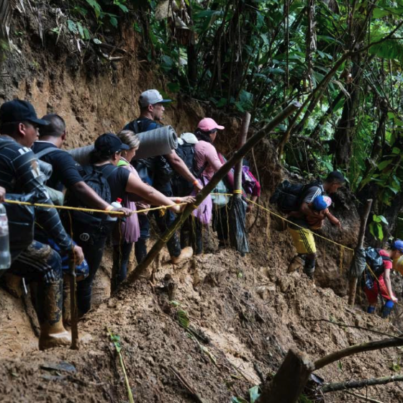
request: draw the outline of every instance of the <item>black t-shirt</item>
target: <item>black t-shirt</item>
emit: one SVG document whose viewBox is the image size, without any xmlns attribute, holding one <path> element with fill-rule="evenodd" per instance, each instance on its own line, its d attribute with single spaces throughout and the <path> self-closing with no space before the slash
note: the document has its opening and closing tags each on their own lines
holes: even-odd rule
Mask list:
<svg viewBox="0 0 403 403">
<path fill-rule="evenodd" d="M 57 151 L 54 151 L 41 157 L 40 159 L 52 165 L 53 169 L 52 175 L 46 184 L 51 188 L 62 191 L 64 187 L 71 190 L 71 187 L 77 183 L 83 181 L 83 179 L 79 172 L 80 166 L 73 158 L 70 154 L 63 150 L 58 149 L 53 143 L 38 141 L 33 144 L 32 150 L 36 154 L 48 148 L 53 148 Z"/>
</svg>

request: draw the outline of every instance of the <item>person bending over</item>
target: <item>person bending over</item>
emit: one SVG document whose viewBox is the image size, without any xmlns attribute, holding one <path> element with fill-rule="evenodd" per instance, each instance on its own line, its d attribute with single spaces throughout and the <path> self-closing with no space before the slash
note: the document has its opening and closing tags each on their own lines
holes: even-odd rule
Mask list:
<svg viewBox="0 0 403 403">
<path fill-rule="evenodd" d="M 317 212 L 313 210 L 311 205 L 317 196 L 336 193 L 341 186 L 345 183 L 345 179 L 341 173 L 334 171 L 329 174 L 323 184 L 310 187 L 301 202 L 299 210 L 290 213 L 290 221 L 297 225 L 289 224 L 288 229 L 291 236 L 298 255 L 294 257 L 288 268 L 288 272 L 294 272 L 298 267 L 303 266 L 305 275 L 313 279 L 315 269 L 316 251 L 315 239 L 311 231 L 309 221 L 317 220 Z M 341 223 L 329 211 L 325 214 L 330 221 L 341 229 Z"/>
</svg>

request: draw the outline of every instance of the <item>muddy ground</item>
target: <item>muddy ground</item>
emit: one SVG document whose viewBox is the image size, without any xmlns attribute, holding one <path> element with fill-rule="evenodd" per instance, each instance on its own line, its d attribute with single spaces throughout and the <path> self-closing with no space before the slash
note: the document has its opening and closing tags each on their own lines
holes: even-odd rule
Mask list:
<svg viewBox="0 0 403 403">
<path fill-rule="evenodd" d="M 347 306 L 345 297 L 338 296 L 332 289 L 319 287 L 298 272 L 290 275 L 285 274 L 291 245 L 286 232 L 267 231 L 267 220 L 259 219 L 253 231 L 260 236 L 251 238 L 252 253 L 243 258 L 230 249 L 214 250 L 176 268 L 167 262 L 168 256 L 164 251 L 159 262 L 150 270 L 151 280 L 143 280 L 122 290 L 119 294 L 109 299 L 110 251 L 107 252 L 98 276 L 93 309 L 80 324 L 81 344 L 79 351 L 56 349 L 46 352 L 37 352 L 35 336 L 21 302 L 1 291 L 0 295 L 2 331 L 0 335 L 0 395 L 5 402 L 79 402 L 115 402 L 128 401 L 122 369 L 107 332 L 119 335 L 129 381 L 136 402 L 189 402 L 194 401 L 173 372 L 178 371 L 199 396 L 209 402 L 230 402 L 233 396 L 245 397 L 249 388 L 260 383 L 268 374 L 274 374 L 289 348 L 305 352 L 313 359 L 354 344 L 383 337 L 354 326 L 365 327 L 396 335 L 396 328 L 388 322 L 366 314 L 359 307 L 352 309 Z M 393 375 L 400 370 L 401 352 L 398 348 L 358 355 L 327 367 L 316 373 L 329 382 Z M 368 388 L 365 393 L 385 403 L 403 401 L 403 389 L 398 385 L 390 385 Z M 191 327 L 202 334 L 201 340 L 180 325 L 177 311 L 187 311 Z M 354 397 L 339 392 L 325 395 L 325 402 L 355 402 Z M 337 270 L 338 264 L 322 253 L 321 262 Z M 74 366 L 71 370 L 45 368 L 65 362 Z M 210 249 L 216 249 L 213 234 L 209 233 Z M 331 322 L 342 323 L 346 326 L 338 326 Z"/>
</svg>

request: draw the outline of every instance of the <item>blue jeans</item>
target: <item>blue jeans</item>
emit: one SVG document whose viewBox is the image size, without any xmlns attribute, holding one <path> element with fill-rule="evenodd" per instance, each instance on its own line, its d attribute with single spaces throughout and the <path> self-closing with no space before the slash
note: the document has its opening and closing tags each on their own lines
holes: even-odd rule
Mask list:
<svg viewBox="0 0 403 403">
<path fill-rule="evenodd" d="M 127 243 L 123 241 L 118 245 L 115 245 L 113 251 L 113 263 L 112 272 L 111 291 L 113 292 L 117 289 L 121 282 L 125 280 L 127 276 L 127 268 L 131 251 L 133 247 L 133 243 Z"/>
</svg>

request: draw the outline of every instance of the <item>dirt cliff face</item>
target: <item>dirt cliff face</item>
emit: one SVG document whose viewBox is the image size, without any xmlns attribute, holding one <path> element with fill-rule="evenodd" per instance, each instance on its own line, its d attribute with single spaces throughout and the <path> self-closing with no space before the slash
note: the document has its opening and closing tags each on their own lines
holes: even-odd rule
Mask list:
<svg viewBox="0 0 403 403">
<path fill-rule="evenodd" d="M 178 370 L 201 397 L 210 402 L 229 402 L 232 396 L 244 397 L 247 390 L 275 372 L 289 348 L 296 348 L 315 358 L 356 343 L 381 337 L 353 326 L 369 327 L 393 334 L 397 330 L 388 323 L 346 306 L 346 273 L 351 257 L 348 251 L 319 238 L 316 286 L 299 272 L 286 276 L 286 269 L 294 251 L 289 234 L 275 230 L 267 212 L 261 210 L 251 220 L 251 254 L 243 258 L 230 249 L 218 250 L 212 233 L 208 234 L 211 245 L 200 258 L 175 270 L 163 253 L 161 266 L 154 267 L 153 282 L 141 281 L 108 300 L 111 262 L 108 252 L 98 274 L 94 294 L 94 310 L 80 323 L 81 351 L 59 349 L 49 352 L 36 352 L 37 339 L 23 303 L 0 289 L 0 400 L 7 402 L 24 401 L 74 402 L 79 401 L 114 402 L 127 400 L 121 367 L 107 333 L 107 329 L 120 336 L 129 381 L 137 402 L 184 402 L 193 401 L 173 372 Z M 166 82 L 155 67 L 138 57 L 139 40 L 130 29 L 124 30 L 115 42 L 128 53 L 122 61 L 109 63 L 83 48 L 79 51 L 74 43 L 63 37 L 56 45 L 56 36 L 50 32 L 52 11 L 42 19 L 43 42 L 39 35 L 38 19 L 30 13 L 16 17 L 12 35 L 13 49 L 1 66 L 3 75 L 0 85 L 0 102 L 17 97 L 31 101 L 40 115 L 57 112 L 66 120 L 68 128 L 67 148 L 90 144 L 100 134 L 107 131 L 115 132 L 139 114 L 137 100 L 141 91 L 151 88 L 164 89 Z M 211 115 L 227 128 L 217 139 L 217 147 L 227 155 L 236 147 L 239 119 L 212 112 L 206 104 L 171 93 L 175 101 L 167 110 L 163 123 L 172 124 L 178 133 L 192 131 L 203 116 Z M 397 349 L 366 353 L 326 368 L 318 373 L 329 382 L 389 375 L 398 369 L 401 358 Z M 335 215 L 341 217 L 345 230 L 340 232 L 326 225 L 321 234 L 347 246 L 354 248 L 359 224 L 356 208 L 348 198 L 336 200 Z M 255 151 L 256 164 L 266 191 L 261 203 L 267 205 L 268 194 L 281 179 L 280 167 L 273 146 L 267 138 Z M 403 394 L 397 386 L 369 387 L 368 396 L 381 396 L 384 403 L 402 401 Z M 203 341 L 179 325 L 178 310 L 187 310 L 191 325 L 200 330 L 210 342 Z M 359 401 L 339 393 L 326 396 L 325 402 Z M 48 369 L 62 361 L 72 364 L 76 370 Z M 336 326 L 333 322 L 343 322 L 345 326 Z"/>
</svg>

